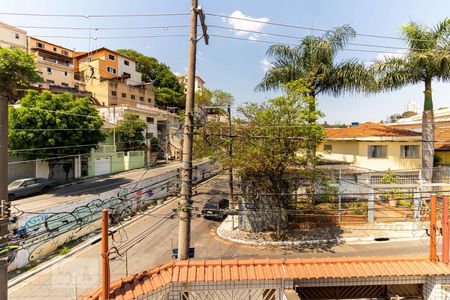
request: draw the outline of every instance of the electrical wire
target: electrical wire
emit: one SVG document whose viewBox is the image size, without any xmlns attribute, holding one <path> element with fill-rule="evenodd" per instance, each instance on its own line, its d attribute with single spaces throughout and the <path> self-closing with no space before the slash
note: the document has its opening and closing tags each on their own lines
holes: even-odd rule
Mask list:
<svg viewBox="0 0 450 300">
<path fill-rule="evenodd" d="M 176 16 L 183 16 L 190 15 L 190 12 L 168 13 L 164 13 L 142 14 L 143 13 L 135 14 L 55 14 L 33 13 L 9 12 L 0 12 L 0 15 L 26 16 L 41 17 L 62 17 L 85 18 L 120 18 L 124 17 L 128 18 L 129 17 L 155 17 Z"/>
</svg>

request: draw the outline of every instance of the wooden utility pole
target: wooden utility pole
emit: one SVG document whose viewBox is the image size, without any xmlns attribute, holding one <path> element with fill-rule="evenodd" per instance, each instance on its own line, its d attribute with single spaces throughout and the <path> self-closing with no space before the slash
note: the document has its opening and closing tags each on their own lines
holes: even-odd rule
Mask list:
<svg viewBox="0 0 450 300">
<path fill-rule="evenodd" d="M 449 206 L 448 205 L 448 196 L 444 195 L 442 199 L 443 200 L 442 213 L 442 233 L 443 237 L 442 242 L 442 261 L 446 264 L 450 263 L 449 262 L 449 227 L 448 210 Z"/>
<path fill-rule="evenodd" d="M 438 261 L 437 256 L 437 245 L 436 234 L 437 224 L 436 226 L 437 218 L 437 198 L 435 194 L 431 194 L 430 207 L 430 261 L 432 262 L 436 262 Z"/>
<path fill-rule="evenodd" d="M 179 226 L 178 249 L 178 260 L 189 260 L 190 236 L 190 230 L 192 194 L 192 152 L 194 124 L 194 109 L 196 62 L 197 30 L 197 22 L 198 16 L 200 13 L 204 40 L 207 45 L 209 39 L 206 32 L 207 28 L 204 23 L 205 17 L 198 5 L 198 0 L 191 0 L 191 14 L 190 27 L 189 50 L 189 57 L 187 79 L 188 77 L 186 100 L 185 116 L 183 134 L 182 168 L 181 181 L 181 199 L 179 203 Z"/>
<path fill-rule="evenodd" d="M 102 213 L 102 233 L 101 248 L 102 254 L 101 252 L 102 260 L 102 299 L 110 299 L 109 295 L 110 287 L 110 280 L 109 257 L 109 249 L 108 240 L 109 236 L 108 231 L 108 210 L 103 208 Z"/>
<path fill-rule="evenodd" d="M 7 236 L 9 235 L 8 227 L 10 211 L 9 209 L 8 190 L 8 116 L 8 97 L 3 94 L 3 88 L 0 83 L 0 158 L 0 201 L 3 205 L 2 214 L 0 217 L 0 244 L 6 245 L 9 240 Z M 7 300 L 8 296 L 8 286 L 7 288 L 8 276 L 7 270 L 8 262 L 8 254 L 4 256 L 0 256 L 0 299 Z"/>
</svg>

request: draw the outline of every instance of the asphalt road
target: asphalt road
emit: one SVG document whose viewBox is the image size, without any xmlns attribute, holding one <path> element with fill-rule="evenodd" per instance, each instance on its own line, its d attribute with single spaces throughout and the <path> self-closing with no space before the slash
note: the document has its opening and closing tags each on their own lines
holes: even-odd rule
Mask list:
<svg viewBox="0 0 450 300">
<path fill-rule="evenodd" d="M 181 164 L 177 162 L 165 166 L 153 168 L 148 170 L 142 169 L 134 170 L 104 177 L 89 179 L 83 182 L 75 183 L 70 186 L 63 186 L 57 187 L 44 194 L 13 200 L 12 205 L 20 210 L 32 212 L 39 211 L 64 203 L 76 202 L 77 201 L 97 194 L 103 192 L 114 189 L 120 186 L 134 181 L 159 175 L 181 167 Z"/>
<path fill-rule="evenodd" d="M 273 258 L 288 257 L 333 257 L 356 256 L 415 255 L 427 255 L 428 244 L 422 241 L 400 242 L 380 242 L 375 244 L 335 245 L 329 245 L 288 248 L 257 247 L 237 245 L 219 238 L 214 234 L 219 222 L 196 217 L 192 221 L 192 235 L 191 246 L 195 248 L 195 259 Z M 114 242 L 110 240 L 110 245 L 117 247 L 121 256 L 113 253 L 110 257 L 117 257 L 111 262 L 112 280 L 123 276 L 136 273 L 165 262 L 171 259 L 171 248 L 176 247 L 178 232 L 178 218 L 168 218 L 173 212 L 177 205 L 177 199 L 153 211 L 114 235 Z M 100 282 L 100 243 L 91 246 L 13 287 L 9 291 L 10 299 L 74 299 L 86 290 L 99 286 Z M 210 197 L 209 193 L 216 193 L 227 190 L 226 177 L 216 177 L 197 188 L 198 195 L 194 197 L 194 207 L 201 208 L 204 202 Z"/>
</svg>

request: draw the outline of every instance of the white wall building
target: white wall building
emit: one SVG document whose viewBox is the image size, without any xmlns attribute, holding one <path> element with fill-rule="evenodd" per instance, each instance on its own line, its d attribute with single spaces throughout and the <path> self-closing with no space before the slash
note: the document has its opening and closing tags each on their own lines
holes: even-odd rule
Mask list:
<svg viewBox="0 0 450 300">
<path fill-rule="evenodd" d="M 17 48 L 27 50 L 27 32 L 15 27 L 2 22 L 0 22 L 0 47 L 5 47 L 11 49 Z"/>
<path fill-rule="evenodd" d="M 138 85 L 142 83 L 142 74 L 136 70 L 136 62 L 133 60 L 121 54 L 118 57 L 118 74 L 122 76 L 125 75 L 131 76 L 126 80 L 126 84 L 131 85 Z"/>
<path fill-rule="evenodd" d="M 194 91 L 196 92 L 205 88 L 205 82 L 200 76 L 196 76 L 195 79 L 195 84 Z M 177 75 L 177 78 L 181 85 L 182 84 L 184 87 L 184 92 L 187 93 L 187 86 L 188 80 L 187 75 Z"/>
</svg>

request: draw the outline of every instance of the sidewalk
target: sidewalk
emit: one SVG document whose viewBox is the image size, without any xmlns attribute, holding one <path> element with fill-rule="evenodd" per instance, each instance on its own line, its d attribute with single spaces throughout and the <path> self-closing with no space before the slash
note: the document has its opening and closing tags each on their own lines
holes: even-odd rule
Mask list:
<svg viewBox="0 0 450 300">
<path fill-rule="evenodd" d="M 298 245 L 335 243 L 347 243 L 351 244 L 360 243 L 368 244 L 394 240 L 428 240 L 427 230 L 429 224 L 425 223 L 405 222 L 379 223 L 356 225 L 337 226 L 328 228 L 304 229 L 290 230 L 282 240 L 275 240 L 272 233 L 264 232 L 256 233 L 245 232 L 237 228 L 238 224 L 238 220 L 237 216 L 229 216 L 217 229 L 217 235 L 221 238 L 235 243 L 258 246 L 281 246 Z M 232 229 L 232 218 L 235 218 L 234 223 L 236 228 Z"/>
</svg>

